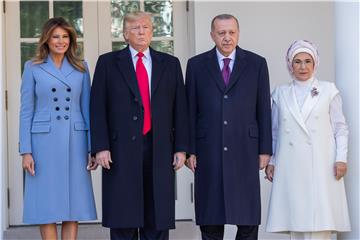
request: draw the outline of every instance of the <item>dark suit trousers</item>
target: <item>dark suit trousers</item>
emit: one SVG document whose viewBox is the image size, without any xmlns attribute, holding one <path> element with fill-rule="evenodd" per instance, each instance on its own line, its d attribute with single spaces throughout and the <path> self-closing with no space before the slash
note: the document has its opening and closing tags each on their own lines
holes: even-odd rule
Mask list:
<svg viewBox="0 0 360 240">
<path fill-rule="evenodd" d="M 169 239 L 169 230 L 156 230 L 155 222 L 154 205 L 153 191 L 152 158 L 152 135 L 151 131 L 144 136 L 143 145 L 143 178 L 144 200 L 144 228 L 110 228 L 110 236 L 112 240 L 136 240 L 140 237 L 141 240 L 165 240 Z"/>
<path fill-rule="evenodd" d="M 224 225 L 204 225 L 200 226 L 202 240 L 222 240 L 224 236 Z M 238 228 L 235 240 L 257 240 L 258 238 L 258 225 L 253 226 L 249 226 L 237 225 Z"/>
</svg>

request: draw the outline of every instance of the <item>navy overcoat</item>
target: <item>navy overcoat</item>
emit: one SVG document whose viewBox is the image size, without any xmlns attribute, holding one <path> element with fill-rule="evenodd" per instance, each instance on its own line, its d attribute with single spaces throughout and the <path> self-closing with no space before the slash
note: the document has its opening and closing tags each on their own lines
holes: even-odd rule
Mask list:
<svg viewBox="0 0 360 240">
<path fill-rule="evenodd" d="M 102 182 L 103 226 L 111 228 L 127 228 L 140 227 L 144 226 L 143 175 L 143 153 L 142 149 L 143 141 L 142 131 L 143 127 L 143 107 L 129 48 L 105 54 L 99 57 L 95 71 L 91 93 L 90 113 L 92 153 L 110 149 L 112 161 L 111 170 L 103 169 Z M 155 226 L 157 230 L 175 228 L 175 212 L 173 154 L 182 151 L 187 152 L 189 136 L 188 131 L 186 96 L 184 83 L 180 64 L 177 58 L 167 54 L 156 51 L 150 48 L 152 63 L 151 90 L 151 103 L 153 146 L 153 182 L 155 217 Z"/>
<path fill-rule="evenodd" d="M 196 221 L 198 225 L 218 225 L 222 224 L 255 225 L 260 224 L 260 198 L 259 165 L 258 154 L 272 154 L 270 93 L 268 71 L 266 61 L 263 57 L 236 47 L 236 57 L 228 86 L 224 84 L 218 62 L 215 48 L 192 58 L 188 61 L 186 77 L 186 86 L 188 99 L 190 126 L 190 140 L 191 152 L 197 156 L 197 167 L 195 173 L 195 199 Z"/>
</svg>

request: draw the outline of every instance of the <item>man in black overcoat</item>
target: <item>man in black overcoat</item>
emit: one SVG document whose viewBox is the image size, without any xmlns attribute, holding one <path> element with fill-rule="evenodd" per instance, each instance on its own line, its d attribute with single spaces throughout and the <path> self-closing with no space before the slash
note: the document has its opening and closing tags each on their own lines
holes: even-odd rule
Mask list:
<svg viewBox="0 0 360 240">
<path fill-rule="evenodd" d="M 111 239 L 138 239 L 139 235 L 143 239 L 169 239 L 169 229 L 175 228 L 174 170 L 181 168 L 185 161 L 185 154 L 188 150 L 188 124 L 185 88 L 180 64 L 177 58 L 167 54 L 156 51 L 149 47 L 152 37 L 153 28 L 150 14 L 143 12 L 135 12 L 125 15 L 123 33 L 128 45 L 125 49 L 104 54 L 99 57 L 95 71 L 91 94 L 91 137 L 92 153 L 96 155 L 96 162 L 103 167 L 102 178 L 102 192 L 103 226 L 110 228 Z"/>
</svg>

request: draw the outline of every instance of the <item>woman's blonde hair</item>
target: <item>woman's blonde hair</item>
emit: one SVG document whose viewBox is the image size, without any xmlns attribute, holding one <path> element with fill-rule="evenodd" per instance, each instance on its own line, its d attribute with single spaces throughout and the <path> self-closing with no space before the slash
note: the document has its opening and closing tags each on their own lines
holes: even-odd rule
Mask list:
<svg viewBox="0 0 360 240">
<path fill-rule="evenodd" d="M 39 40 L 37 49 L 35 57 L 33 59 L 34 64 L 39 64 L 43 63 L 48 56 L 50 52 L 49 48 L 47 43 L 51 36 L 51 35 L 55 28 L 59 27 L 65 30 L 69 35 L 70 40 L 69 47 L 65 54 L 69 62 L 73 67 L 82 72 L 86 71 L 83 61 L 76 54 L 77 44 L 76 39 L 77 41 L 77 35 L 74 28 L 62 17 L 54 17 L 56 18 L 51 18 L 43 25 L 41 36 Z"/>
</svg>

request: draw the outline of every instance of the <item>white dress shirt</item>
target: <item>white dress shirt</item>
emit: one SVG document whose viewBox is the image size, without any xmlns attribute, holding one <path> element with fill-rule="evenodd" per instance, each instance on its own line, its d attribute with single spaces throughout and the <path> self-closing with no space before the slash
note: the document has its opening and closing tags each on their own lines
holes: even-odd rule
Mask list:
<svg viewBox="0 0 360 240">
<path fill-rule="evenodd" d="M 151 99 L 151 85 L 152 61 L 149 48 L 147 48 L 143 53 L 144 55 L 142 59 L 144 65 L 146 69 L 149 81 L 149 95 Z M 136 70 L 136 64 L 138 60 L 138 55 L 137 57 L 138 52 L 139 51 L 137 51 L 129 45 L 130 52 L 132 57 L 132 61 L 134 66 L 135 72 Z"/>
<path fill-rule="evenodd" d="M 223 59 L 225 58 L 229 58 L 231 59 L 229 65 L 231 73 L 234 65 L 236 50 L 236 49 L 233 50 L 231 54 L 227 57 L 223 56 L 217 48 L 216 49 L 216 53 L 218 61 L 218 63 L 221 71 L 223 69 L 224 63 Z"/>
<path fill-rule="evenodd" d="M 340 94 L 337 94 L 332 100 L 329 107 L 329 112 L 335 140 L 336 142 L 336 162 L 347 162 L 348 142 L 348 136 L 349 132 L 345 117 L 342 110 L 342 100 Z M 310 78 L 309 80 L 303 81 L 293 80 L 294 87 L 296 99 L 300 110 L 301 110 L 306 98 L 311 92 L 311 85 L 315 78 Z M 272 137 L 273 141 L 272 143 L 274 155 L 272 156 L 269 164 L 276 165 L 276 158 L 275 153 L 277 140 L 278 128 L 279 112 L 275 102 L 272 100 Z"/>
</svg>

